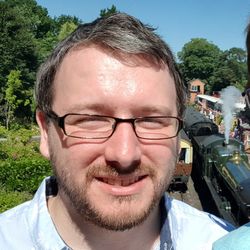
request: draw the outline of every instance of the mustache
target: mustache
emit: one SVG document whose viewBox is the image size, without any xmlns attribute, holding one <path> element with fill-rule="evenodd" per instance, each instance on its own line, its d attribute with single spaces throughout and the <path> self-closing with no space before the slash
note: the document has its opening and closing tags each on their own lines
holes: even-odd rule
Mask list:
<svg viewBox="0 0 250 250">
<path fill-rule="evenodd" d="M 154 166 L 151 166 L 143 164 L 141 164 L 136 167 L 131 168 L 131 167 L 126 168 L 126 171 L 124 171 L 124 169 L 119 168 L 109 165 L 96 165 L 90 166 L 88 170 L 86 175 L 87 179 L 91 179 L 95 177 L 96 176 L 108 177 L 110 178 L 114 177 L 130 176 L 128 175 L 135 176 L 139 176 L 148 175 L 152 177 L 156 176 L 156 170 L 154 169 L 158 169 Z"/>
</svg>

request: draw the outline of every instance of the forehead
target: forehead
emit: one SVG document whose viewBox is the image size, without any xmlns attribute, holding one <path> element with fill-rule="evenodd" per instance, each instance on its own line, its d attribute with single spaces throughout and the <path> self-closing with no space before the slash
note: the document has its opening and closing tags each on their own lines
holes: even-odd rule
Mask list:
<svg viewBox="0 0 250 250">
<path fill-rule="evenodd" d="M 74 108 L 83 109 L 92 106 L 99 106 L 104 108 L 115 109 L 125 112 L 133 109 L 156 110 L 161 107 L 164 109 L 172 109 L 174 113 L 176 110 L 176 97 L 175 84 L 169 73 L 167 66 L 158 66 L 149 62 L 149 61 L 137 56 L 131 56 L 124 60 L 107 52 L 95 47 L 88 47 L 71 51 L 64 59 L 55 77 L 54 86 L 54 99 L 53 108 L 67 112 L 72 112 Z"/>
</svg>

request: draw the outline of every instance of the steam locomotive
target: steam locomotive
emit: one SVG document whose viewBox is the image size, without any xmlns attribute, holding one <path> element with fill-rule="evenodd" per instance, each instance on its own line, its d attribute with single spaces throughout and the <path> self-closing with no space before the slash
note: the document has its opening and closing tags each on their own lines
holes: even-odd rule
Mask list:
<svg viewBox="0 0 250 250">
<path fill-rule="evenodd" d="M 242 143 L 235 139 L 229 139 L 229 143 L 225 143 L 224 135 L 220 134 L 218 131 L 218 126 L 205 116 L 189 106 L 186 112 L 184 123 L 184 129 L 192 142 L 193 150 L 193 157 L 192 176 L 204 184 L 215 206 L 219 216 L 237 226 L 244 224 L 250 220 L 250 166 L 248 162 L 248 157 L 244 150 L 244 147 Z M 207 199 L 211 202 L 208 196 Z"/>
</svg>

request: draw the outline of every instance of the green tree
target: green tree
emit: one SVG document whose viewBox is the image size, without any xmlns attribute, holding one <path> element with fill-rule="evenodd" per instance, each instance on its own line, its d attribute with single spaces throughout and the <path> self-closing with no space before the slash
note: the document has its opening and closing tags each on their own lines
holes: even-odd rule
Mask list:
<svg viewBox="0 0 250 250">
<path fill-rule="evenodd" d="M 62 24 L 60 31 L 58 35 L 58 40 L 60 41 L 64 39 L 65 38 L 77 28 L 77 25 L 73 22 L 69 21 L 66 21 L 66 22 Z"/>
<path fill-rule="evenodd" d="M 31 32 L 28 32 L 25 17 L 20 14 L 20 9 L 14 5 L 13 1 L 0 1 L 0 8 L 1 17 L 0 32 L 1 33 L 0 40 L 0 59 L 1 63 L 0 68 L 0 81 L 1 87 L 5 87 L 4 86 L 7 80 L 7 76 L 12 68 L 17 68 L 20 70 L 28 69 L 32 69 L 36 63 L 35 62 L 35 46 L 33 42 L 33 36 Z M 26 71 L 29 73 L 29 70 Z"/>
<path fill-rule="evenodd" d="M 23 95 L 29 95 L 32 91 L 35 79 L 36 72 L 39 64 L 39 60 L 42 56 L 40 54 L 41 43 L 37 42 L 39 40 L 49 32 L 53 26 L 53 20 L 48 15 L 47 10 L 37 5 L 36 0 L 6 0 L 4 1 L 0 1 L 0 50 L 0 97 L 0 121 L 2 121 L 7 117 L 4 117 L 4 111 L 6 107 L 6 103 L 5 94 L 7 87 L 8 76 L 12 69 L 15 69 L 21 72 L 21 77 L 22 89 L 26 91 L 26 93 L 22 92 Z M 25 117 L 33 115 L 30 113 L 31 108 L 26 105 L 22 109 L 25 113 Z M 21 117 L 20 112 L 18 117 Z"/>
<path fill-rule="evenodd" d="M 108 8 L 100 10 L 100 17 L 103 17 L 108 16 L 115 13 L 119 12 L 114 4 L 113 6 L 112 4 L 111 8 Z"/>
<path fill-rule="evenodd" d="M 60 17 L 56 17 L 53 19 L 55 23 L 55 29 L 56 33 L 59 33 L 60 30 L 62 25 L 67 22 L 72 23 L 73 23 L 77 26 L 82 23 L 82 20 L 78 18 L 75 16 L 63 15 L 58 16 Z"/>
<path fill-rule="evenodd" d="M 37 53 L 38 61 L 38 65 L 39 65 L 46 60 L 45 59 L 49 56 L 50 52 L 51 52 L 58 41 L 57 34 L 56 36 L 53 28 L 52 30 L 47 32 L 42 39 L 37 39 L 36 42 Z"/>
<path fill-rule="evenodd" d="M 52 30 L 54 24 L 52 19 L 48 15 L 47 10 L 37 5 L 36 0 L 6 0 L 4 1 L 0 1 L 0 14 L 1 12 L 0 31 L 1 35 L 0 42 L 1 45 L 0 50 L 3 53 L 0 53 L 1 65 L 0 72 L 2 77 L 6 77 L 11 69 L 16 68 L 22 71 L 24 68 L 27 72 L 27 77 L 34 79 L 34 73 L 32 77 L 30 73 L 37 70 L 38 65 L 37 58 L 39 54 L 39 49 L 35 40 L 43 38 L 48 32 Z M 23 77 L 25 77 L 26 72 L 22 72 Z"/>
<path fill-rule="evenodd" d="M 8 76 L 7 87 L 5 91 L 6 109 L 5 116 L 6 124 L 6 128 L 9 129 L 10 124 L 14 119 L 14 115 L 15 111 L 20 104 L 21 104 L 23 100 L 18 99 L 18 92 L 19 92 L 22 85 L 22 83 L 20 79 L 21 73 L 20 71 L 16 70 L 12 70 Z"/>
<path fill-rule="evenodd" d="M 211 91 L 219 91 L 224 88 L 230 85 L 233 85 L 242 91 L 243 91 L 246 85 L 247 79 L 247 72 L 246 55 L 246 51 L 240 48 L 232 48 L 228 50 L 227 50 L 222 53 L 219 61 L 219 65 L 216 69 L 213 75 L 212 80 Z"/>
<path fill-rule="evenodd" d="M 215 45 L 202 38 L 194 38 L 189 42 L 185 44 L 181 52 L 178 53 L 178 57 L 180 61 L 180 68 L 184 78 L 187 82 L 194 79 L 199 79 L 209 84 L 214 72 L 217 68 L 219 64 L 219 61 L 222 51 Z"/>
<path fill-rule="evenodd" d="M 50 17 L 50 23 L 51 21 L 49 28 L 43 35 L 41 38 L 36 40 L 38 56 L 38 61 L 40 65 L 49 55 L 58 42 L 62 40 L 75 29 L 78 25 L 82 23 L 82 21 L 78 18 L 74 16 L 65 15 L 61 15 L 58 17 L 54 17 L 52 20 Z"/>
</svg>

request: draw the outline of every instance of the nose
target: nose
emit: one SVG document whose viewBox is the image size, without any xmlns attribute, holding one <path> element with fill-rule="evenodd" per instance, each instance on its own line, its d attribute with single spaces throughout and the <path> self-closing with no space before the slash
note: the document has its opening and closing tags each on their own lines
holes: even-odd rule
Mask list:
<svg viewBox="0 0 250 250">
<path fill-rule="evenodd" d="M 113 134 L 108 140 L 105 149 L 105 159 L 107 164 L 117 169 L 121 173 L 126 173 L 130 172 L 140 164 L 141 160 L 141 149 L 139 140 L 136 135 L 133 129 L 132 124 L 126 123 L 118 123 L 115 131 Z"/>
</svg>

